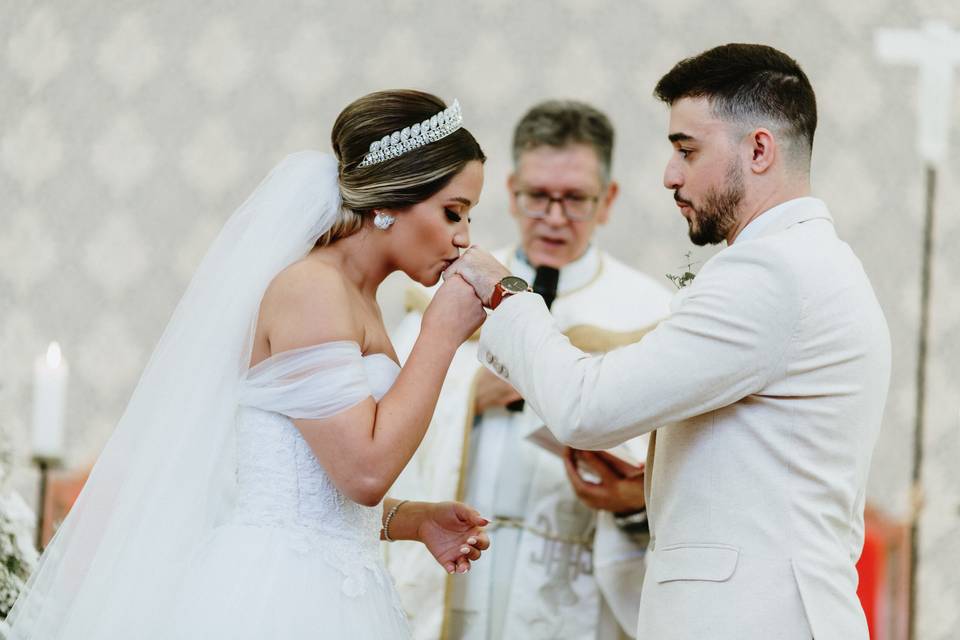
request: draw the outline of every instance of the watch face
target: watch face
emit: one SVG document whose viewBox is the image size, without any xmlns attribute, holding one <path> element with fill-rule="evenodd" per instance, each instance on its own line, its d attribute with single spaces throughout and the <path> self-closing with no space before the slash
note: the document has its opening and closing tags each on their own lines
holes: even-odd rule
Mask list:
<svg viewBox="0 0 960 640">
<path fill-rule="evenodd" d="M 501 286 L 507 291 L 514 293 L 518 293 L 526 291 L 528 288 L 527 282 L 520 278 L 515 276 L 506 276 L 500 282 Z"/>
</svg>

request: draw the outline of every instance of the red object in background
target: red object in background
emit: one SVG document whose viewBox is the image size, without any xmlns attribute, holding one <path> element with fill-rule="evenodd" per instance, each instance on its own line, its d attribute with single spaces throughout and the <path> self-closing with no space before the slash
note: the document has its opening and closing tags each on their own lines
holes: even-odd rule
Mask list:
<svg viewBox="0 0 960 640">
<path fill-rule="evenodd" d="M 869 637 L 873 639 L 879 638 L 878 630 L 881 626 L 884 617 L 882 596 L 885 590 L 885 565 L 886 561 L 883 540 L 872 528 L 868 527 L 865 532 L 863 551 L 857 565 L 857 569 L 859 576 L 859 582 L 857 593 L 865 613 L 869 631 Z"/>
<path fill-rule="evenodd" d="M 859 580 L 857 592 L 866 617 L 871 640 L 905 640 L 908 636 L 909 552 L 909 525 L 889 518 L 868 505 L 865 510 L 865 530 L 863 551 L 857 565 Z"/>
<path fill-rule="evenodd" d="M 47 545 L 77 499 L 88 477 L 90 470 L 60 470 L 51 471 L 48 480 L 47 493 L 43 500 L 44 518 L 44 528 L 41 539 L 43 547 Z"/>
</svg>

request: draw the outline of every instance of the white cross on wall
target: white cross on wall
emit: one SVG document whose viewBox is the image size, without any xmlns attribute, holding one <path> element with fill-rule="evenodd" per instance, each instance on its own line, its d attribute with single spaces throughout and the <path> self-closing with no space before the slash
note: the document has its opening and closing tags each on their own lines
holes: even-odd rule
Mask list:
<svg viewBox="0 0 960 640">
<path fill-rule="evenodd" d="M 919 121 L 917 143 L 919 152 L 924 161 L 937 164 L 945 159 L 947 154 L 953 93 L 953 68 L 960 65 L 960 34 L 944 22 L 927 22 L 922 30 L 878 29 L 875 34 L 875 49 L 878 56 L 886 62 L 915 64 L 920 69 L 920 83 L 918 95 L 918 113 Z"/>
</svg>

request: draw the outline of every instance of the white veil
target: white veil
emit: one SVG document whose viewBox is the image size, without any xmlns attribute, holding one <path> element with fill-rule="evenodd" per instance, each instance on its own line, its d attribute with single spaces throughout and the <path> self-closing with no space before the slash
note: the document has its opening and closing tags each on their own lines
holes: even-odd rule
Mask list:
<svg viewBox="0 0 960 640">
<path fill-rule="evenodd" d="M 92 471 L 80 497 L 45 552 L 27 588 L 9 615 L 13 638 L 44 640 L 162 638 L 192 553 L 230 509 L 235 488 L 235 420 L 238 386 L 249 365 L 252 335 L 262 294 L 272 279 L 288 265 L 307 254 L 319 236 L 333 225 L 340 208 L 337 162 L 331 155 L 308 151 L 288 156 L 273 170 L 227 222 L 205 256 L 150 359 L 124 413 Z"/>
</svg>

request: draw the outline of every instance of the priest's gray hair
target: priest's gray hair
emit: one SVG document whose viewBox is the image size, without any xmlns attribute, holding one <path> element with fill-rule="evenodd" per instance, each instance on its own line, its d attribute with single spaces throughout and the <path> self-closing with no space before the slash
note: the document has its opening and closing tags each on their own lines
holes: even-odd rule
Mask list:
<svg viewBox="0 0 960 640">
<path fill-rule="evenodd" d="M 611 180 L 612 156 L 615 134 L 614 129 L 609 119 L 605 114 L 589 104 L 573 100 L 549 100 L 535 105 L 520 119 L 515 128 L 513 140 L 513 161 L 516 166 L 522 153 L 543 146 L 561 148 L 574 144 L 584 144 L 593 148 L 600 163 L 602 183 L 607 184 Z"/>
</svg>

